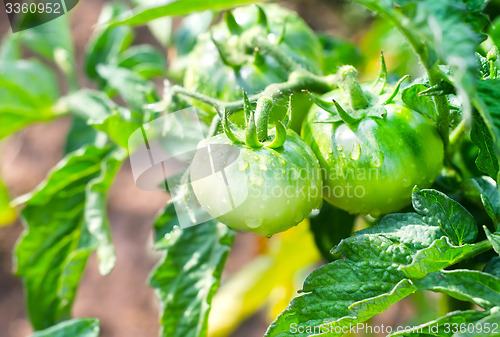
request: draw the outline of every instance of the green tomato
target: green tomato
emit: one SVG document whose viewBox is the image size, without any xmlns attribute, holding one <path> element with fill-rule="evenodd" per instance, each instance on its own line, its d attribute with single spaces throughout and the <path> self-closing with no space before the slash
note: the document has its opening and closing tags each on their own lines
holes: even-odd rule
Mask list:
<svg viewBox="0 0 500 337">
<path fill-rule="evenodd" d="M 267 147 L 253 148 L 243 144 L 234 145 L 224 133 L 201 141 L 190 168 L 190 178 L 194 193 L 202 207 L 212 216 L 233 229 L 252 232 L 267 236 L 284 231 L 298 224 L 315 208 L 320 208 L 322 201 L 321 193 L 322 183 L 319 164 L 312 151 L 295 132 L 288 130 L 284 145 L 275 149 Z M 213 168 L 218 172 L 211 175 Z"/>
<path fill-rule="evenodd" d="M 349 116 L 343 119 L 332 117 L 331 113 L 315 105 L 311 109 L 303 126 L 302 137 L 313 150 L 318 158 L 323 169 L 324 184 L 323 197 L 333 205 L 351 213 L 371 214 L 375 216 L 396 211 L 411 203 L 411 190 L 416 185 L 423 189 L 431 186 L 442 167 L 444 153 L 442 141 L 433 122 L 427 117 L 410 109 L 397 98 L 383 104 L 380 96 L 371 94 L 358 85 L 356 90 L 335 90 L 323 96 L 324 102 L 335 100 L 347 109 Z M 361 103 L 357 100 L 361 95 Z"/>
<path fill-rule="evenodd" d="M 234 101 L 242 98 L 242 88 L 250 95 L 262 92 L 269 84 L 284 82 L 288 79 L 288 74 L 276 61 L 272 56 L 257 52 L 245 45 L 252 35 L 265 36 L 272 43 L 278 45 L 282 51 L 305 68 L 317 74 L 322 74 L 322 49 L 318 38 L 302 19 L 294 12 L 274 4 L 267 4 L 259 6 L 250 6 L 237 8 L 232 13 L 237 24 L 237 28 L 230 24 L 231 20 L 224 20 L 215 26 L 207 33 L 199 37 L 197 44 L 190 56 L 190 61 L 184 79 L 184 86 L 188 89 L 225 101 Z M 310 103 L 306 96 L 298 92 L 293 102 L 297 102 L 297 109 L 292 109 L 292 119 L 296 119 L 292 125 L 296 131 L 300 131 L 300 125 L 310 105 L 305 109 L 301 107 L 305 102 Z M 289 96 L 292 92 L 284 92 L 282 98 L 276 100 L 270 122 L 282 119 L 285 114 Z M 213 116 L 215 110 L 210 106 L 193 100 L 194 104 Z M 235 121 L 242 118 L 240 114 L 234 114 L 231 119 Z M 266 18 L 262 19 L 263 11 Z"/>
</svg>

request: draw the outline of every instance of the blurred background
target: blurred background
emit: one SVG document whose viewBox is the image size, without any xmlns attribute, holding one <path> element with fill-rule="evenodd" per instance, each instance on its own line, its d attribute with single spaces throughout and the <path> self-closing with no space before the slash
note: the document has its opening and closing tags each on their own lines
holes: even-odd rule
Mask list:
<svg viewBox="0 0 500 337">
<path fill-rule="evenodd" d="M 116 267 L 109 276 L 103 277 L 99 275 L 95 254 L 90 259 L 79 289 L 73 312 L 75 317 L 98 317 L 101 322 L 101 337 L 145 337 L 156 336 L 158 332 L 158 305 L 153 289 L 146 285 L 147 276 L 160 257 L 153 251 L 152 223 L 157 213 L 165 204 L 169 197 L 165 193 L 143 191 L 135 186 L 129 163 L 125 162 L 110 190 L 108 209 L 117 256 Z M 406 74 L 418 75 L 419 69 L 408 69 L 407 64 L 413 64 L 411 52 L 400 35 L 382 21 L 373 17 L 364 8 L 342 1 L 314 0 L 282 1 L 281 5 L 297 11 L 315 31 L 336 37 L 331 52 L 331 72 L 335 72 L 339 58 L 358 66 L 365 79 L 375 79 L 379 65 L 379 53 L 383 48 L 390 73 L 400 76 Z M 10 137 L 0 143 L 0 174 L 13 198 L 31 191 L 44 179 L 48 172 L 63 156 L 65 138 L 71 124 L 70 118 L 63 118 L 49 123 L 33 125 Z M 0 337 L 27 337 L 32 331 L 26 316 L 21 280 L 13 275 L 12 251 L 23 228 L 20 220 L 0 228 Z M 84 50 L 91 36 L 101 10 L 106 1 L 98 0 L 82 0 L 69 14 L 79 73 L 78 81 L 84 86 L 91 88 L 97 87 L 83 75 L 82 67 Z M 278 241 L 279 237 L 268 241 L 253 235 L 239 233 L 224 270 L 223 283 L 264 251 L 272 250 L 273 240 Z M 263 335 L 271 318 L 289 302 L 289 289 L 284 289 L 285 296 L 274 288 L 274 296 L 278 298 L 273 309 L 262 308 L 255 314 L 241 313 L 242 317 L 247 316 L 229 336 L 242 337 L 255 337 Z M 396 304 L 383 314 L 372 319 L 374 325 L 389 324 L 394 326 L 408 324 L 417 314 L 414 303 L 418 303 L 419 298 L 411 297 Z M 146 43 L 161 47 L 145 26 L 136 28 L 135 44 Z M 5 11 L 0 11 L 0 40 L 11 31 Z M 294 280 L 293 294 L 313 266 Z M 498 14 L 497 3 L 491 3 L 490 12 Z M 321 263 L 319 254 L 313 253 L 311 259 L 317 259 L 316 266 Z M 182 18 L 175 18 L 174 28 L 182 23 Z M 175 56 L 168 54 L 167 60 Z"/>
</svg>

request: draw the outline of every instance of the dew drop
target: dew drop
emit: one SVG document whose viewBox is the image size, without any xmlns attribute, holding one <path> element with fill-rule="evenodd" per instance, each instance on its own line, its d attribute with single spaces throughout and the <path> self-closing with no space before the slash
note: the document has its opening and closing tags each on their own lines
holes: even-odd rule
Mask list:
<svg viewBox="0 0 500 337">
<path fill-rule="evenodd" d="M 345 158 L 345 154 L 342 152 L 341 151 L 340 156 L 343 158 Z"/>
<path fill-rule="evenodd" d="M 285 159 L 284 159 L 280 157 L 279 156 L 279 161 L 281 165 L 285 165 L 286 163 Z"/>
<path fill-rule="evenodd" d="M 250 218 L 246 220 L 245 223 L 249 228 L 256 228 L 262 225 L 262 219 L 254 219 Z"/>
<path fill-rule="evenodd" d="M 383 153 L 379 152 L 374 154 L 371 159 L 371 165 L 376 168 L 381 167 L 383 163 L 384 157 L 383 158 Z"/>
<path fill-rule="evenodd" d="M 353 150 L 350 154 L 350 158 L 353 160 L 358 160 L 360 158 L 361 152 L 361 148 L 358 142 L 354 146 Z"/>
<path fill-rule="evenodd" d="M 263 171 L 267 171 L 268 169 L 268 168 L 265 164 L 261 164 L 260 167 L 261 170 Z"/>
<path fill-rule="evenodd" d="M 244 171 L 249 167 L 249 163 L 245 160 L 243 160 L 238 163 L 238 167 L 239 171 Z"/>
<path fill-rule="evenodd" d="M 342 151 L 343 150 L 343 146 L 341 145 L 337 145 L 336 149 L 339 151 Z"/>
</svg>

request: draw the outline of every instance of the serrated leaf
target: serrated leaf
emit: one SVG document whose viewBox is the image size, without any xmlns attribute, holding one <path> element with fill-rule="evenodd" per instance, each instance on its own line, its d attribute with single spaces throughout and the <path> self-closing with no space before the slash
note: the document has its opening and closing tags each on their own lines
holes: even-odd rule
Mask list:
<svg viewBox="0 0 500 337">
<path fill-rule="evenodd" d="M 460 245 L 473 242 L 477 236 L 478 232 L 475 221 L 471 214 L 461 205 L 444 194 L 435 190 L 421 190 L 415 189 L 412 198 L 412 203 L 415 210 L 420 214 L 426 217 L 426 222 L 430 225 L 439 226 L 444 233 L 448 236 L 455 245 Z"/>
<path fill-rule="evenodd" d="M 158 18 L 166 16 L 174 16 L 185 15 L 194 12 L 209 10 L 221 10 L 237 6 L 257 2 L 254 0 L 215 0 L 211 1 L 195 0 L 177 0 L 171 1 L 167 0 L 163 0 L 140 6 L 110 22 L 112 26 L 121 24 L 134 25 L 139 25 Z"/>
<path fill-rule="evenodd" d="M 312 215 L 309 217 L 310 227 L 313 234 L 318 249 L 327 261 L 333 261 L 333 258 L 330 252 L 332 248 L 338 245 L 341 240 L 351 235 L 356 217 L 356 216 L 337 208 L 325 202 L 320 210 L 318 214 Z"/>
<path fill-rule="evenodd" d="M 79 319 L 75 319 L 62 322 L 56 325 L 41 331 L 38 331 L 31 335 L 31 337 L 94 337 L 98 337 L 100 329 L 99 326 L 99 320 L 92 318 L 83 318 Z"/>
<path fill-rule="evenodd" d="M 223 267 L 234 238 L 234 232 L 227 227 L 214 220 L 191 227 L 182 229 L 179 227 L 173 204 L 169 203 L 154 225 L 157 237 L 156 247 L 165 251 L 164 257 L 150 276 L 149 283 L 156 291 L 157 296 L 161 304 L 161 323 L 162 327 L 160 335 L 165 337 L 190 336 L 201 336 L 206 335 L 208 318 L 212 298 L 219 285 Z"/>
<path fill-rule="evenodd" d="M 435 240 L 440 238 L 445 235 L 439 226 L 431 225 L 426 222 L 422 215 L 414 213 L 396 213 L 387 215 L 381 219 L 372 227 L 356 232 L 356 235 L 377 234 L 403 244 L 415 250 L 417 250 L 425 248 L 432 244 Z"/>
<path fill-rule="evenodd" d="M 114 151 L 107 148 L 98 148 L 90 146 L 74 152 L 66 157 L 56 166 L 47 179 L 30 195 L 24 197 L 26 206 L 20 214 L 27 227 L 16 248 L 17 275 L 22 277 L 25 285 L 28 311 L 34 329 L 43 329 L 69 317 L 72 303 L 89 254 L 97 248 L 100 271 L 104 274 L 109 272 L 114 263 L 115 257 L 111 242 L 105 206 L 105 196 L 115 174 L 124 158 L 124 151 Z"/>
<path fill-rule="evenodd" d="M 416 253 L 411 264 L 399 267 L 407 277 L 414 279 L 425 277 L 426 275 L 448 267 L 466 258 L 474 256 L 491 248 L 484 242 L 480 244 L 467 244 L 460 246 L 454 246 L 450 241 L 448 237 L 443 237 L 440 239 L 435 241 L 427 248 L 421 250 Z"/>
<path fill-rule="evenodd" d="M 430 274 L 423 278 L 418 280 L 413 280 L 413 284 L 419 289 L 424 290 L 430 290 L 444 293 L 463 301 L 469 301 L 476 304 L 482 308 L 489 309 L 495 306 L 500 306 L 500 278 L 493 275 L 473 270 L 454 270 L 452 271 L 441 271 Z"/>
<path fill-rule="evenodd" d="M 321 325 L 324 330 L 319 331 L 335 331 L 331 328 L 346 326 L 365 320 L 384 310 L 391 304 L 412 292 L 411 286 L 405 282 L 400 283 L 404 278 L 404 274 L 398 270 L 399 264 L 408 264 L 410 250 L 403 245 L 398 245 L 389 240 L 379 236 L 363 235 L 343 240 L 335 252 L 344 255 L 345 260 L 336 260 L 312 272 L 305 281 L 301 296 L 294 298 L 286 310 L 272 323 L 265 336 L 308 336 L 314 327 Z M 294 333 L 289 329 L 293 326 L 299 327 L 303 333 Z M 341 332 L 334 334 L 330 332 L 329 336 L 341 335 Z"/>
<path fill-rule="evenodd" d="M 475 196 L 479 198 L 484 206 L 488 216 L 492 219 L 495 226 L 496 230 L 500 230 L 500 194 L 498 189 L 497 184 L 492 178 L 488 177 L 478 177 L 474 178 L 468 179 L 462 184 L 466 194 L 470 196 Z"/>
<path fill-rule="evenodd" d="M 413 327 L 402 332 L 397 332 L 389 334 L 388 337 L 401 336 L 409 337 L 446 336 L 452 336 L 453 332 L 452 325 L 455 324 L 459 325 L 473 323 L 483 318 L 489 314 L 487 312 L 472 310 L 468 310 L 466 311 L 453 311 L 435 320 Z"/>
<path fill-rule="evenodd" d="M 417 94 L 429 88 L 423 84 L 414 84 L 404 89 L 401 93 L 401 97 L 404 103 L 420 113 L 425 115 L 434 120 L 437 118 L 437 114 L 434 102 L 430 96 L 420 96 Z"/>
<path fill-rule="evenodd" d="M 56 78 L 51 70 L 41 63 L 37 61 L 29 61 L 22 60 L 14 62 L 0 62 L 0 139 L 32 123 L 42 121 L 48 121 L 56 116 L 51 107 L 57 98 L 59 91 Z"/>
</svg>

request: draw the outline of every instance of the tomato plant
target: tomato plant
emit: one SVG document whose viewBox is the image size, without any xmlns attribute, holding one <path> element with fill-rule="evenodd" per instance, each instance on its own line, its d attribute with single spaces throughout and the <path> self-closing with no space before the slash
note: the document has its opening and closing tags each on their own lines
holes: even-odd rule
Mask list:
<svg viewBox="0 0 500 337">
<path fill-rule="evenodd" d="M 15 273 L 24 286 L 26 309 L 35 336 L 98 337 L 102 318 L 73 318 L 73 304 L 90 255 L 96 253 L 101 275 L 112 273 L 117 259 L 107 207 L 108 192 L 123 164 L 134 154 L 133 134 L 142 134 L 146 151 L 141 164 L 160 170 L 160 181 L 171 198 L 153 222 L 154 247 L 161 255 L 148 280 L 160 303 L 160 336 L 228 336 L 258 310 L 268 326 L 265 336 L 328 336 L 377 334 L 392 336 L 496 336 L 500 334 L 500 174 L 500 76 L 498 55 L 500 10 L 496 1 L 434 0 L 351 0 L 352 4 L 322 3 L 313 18 L 298 4 L 299 13 L 279 5 L 243 0 L 185 1 L 159 1 L 134 4 L 106 3 L 81 61 L 76 55 L 67 14 L 40 26 L 4 36 L 0 50 L 0 139 L 6 139 L 30 125 L 65 118 L 72 122 L 64 144 L 64 156 L 35 190 L 25 195 L 11 195 L 10 181 L 0 182 L 0 227 L 18 219 L 25 225 L 14 251 Z M 256 233 L 256 258 L 233 273 L 222 273 L 232 247 L 240 248 L 241 231 Z M 167 159 L 156 162 L 153 154 L 171 148 L 189 159 L 175 167 L 182 194 L 169 184 Z M 195 149 L 190 149 L 192 121 L 166 117 L 191 106 L 205 133 Z M 404 317 L 404 327 L 385 321 L 384 311 L 400 302 L 412 307 L 412 318 Z M 178 133 L 184 136 L 169 144 L 148 141 L 153 121 L 162 121 L 157 137 Z M 178 196 L 206 217 L 201 223 L 177 207 Z M 335 22 L 329 15 L 345 23 L 330 31 L 319 31 L 326 21 Z M 146 26 L 157 42 L 141 45 L 145 32 L 135 26 Z M 385 48 L 388 61 L 378 55 L 380 48 Z M 380 62 L 379 74 L 371 71 Z"/>
</svg>

